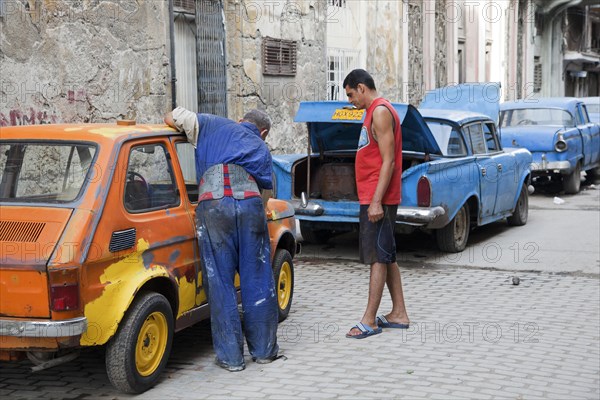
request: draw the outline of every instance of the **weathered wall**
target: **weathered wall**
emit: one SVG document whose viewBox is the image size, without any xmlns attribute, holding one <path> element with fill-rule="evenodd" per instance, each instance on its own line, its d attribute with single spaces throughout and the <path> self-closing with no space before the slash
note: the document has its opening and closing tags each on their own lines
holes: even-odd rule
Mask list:
<svg viewBox="0 0 600 400">
<path fill-rule="evenodd" d="M 64 122 L 106 122 L 121 118 L 132 118 L 140 122 L 158 122 L 170 104 L 168 36 L 168 9 L 166 1 L 154 0 L 121 1 L 116 0 L 5 0 L 6 12 L 0 28 L 0 126 Z"/>
<path fill-rule="evenodd" d="M 386 0 L 384 1 L 366 1 L 367 7 L 366 40 L 367 44 L 366 65 L 365 69 L 371 73 L 375 81 L 379 95 L 393 101 L 400 101 L 402 97 L 403 84 L 402 69 L 402 23 L 403 19 L 402 14 L 403 1 Z"/>
<path fill-rule="evenodd" d="M 281 1 L 255 0 L 251 1 L 225 0 L 225 9 L 227 35 L 228 87 L 228 108 L 229 118 L 240 119 L 246 110 L 253 108 L 263 109 L 272 117 L 273 125 L 267 142 L 274 153 L 293 152 L 302 152 L 306 150 L 306 129 L 304 125 L 292 123 L 300 101 L 319 100 L 326 99 L 325 28 L 324 24 L 326 5 L 325 0 L 305 0 Z M 296 40 L 298 44 L 297 74 L 292 77 L 271 76 L 263 75 L 261 50 L 262 40 L 266 36 L 289 40 Z"/>
</svg>

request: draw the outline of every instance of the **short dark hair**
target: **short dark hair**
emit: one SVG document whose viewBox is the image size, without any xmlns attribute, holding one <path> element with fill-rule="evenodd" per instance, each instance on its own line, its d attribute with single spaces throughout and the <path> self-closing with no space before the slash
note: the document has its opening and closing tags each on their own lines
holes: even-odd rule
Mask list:
<svg viewBox="0 0 600 400">
<path fill-rule="evenodd" d="M 375 85 L 374 80 L 370 74 L 366 70 L 362 69 L 354 69 L 346 76 L 343 82 L 343 88 L 347 88 L 345 87 L 348 86 L 352 89 L 357 89 L 358 84 L 362 83 L 370 89 L 373 90 L 377 90 Z"/>
<path fill-rule="evenodd" d="M 255 109 L 249 111 L 244 115 L 243 120 L 254 124 L 261 132 L 263 129 L 270 130 L 271 126 L 271 120 L 267 113 L 261 110 Z"/>
</svg>

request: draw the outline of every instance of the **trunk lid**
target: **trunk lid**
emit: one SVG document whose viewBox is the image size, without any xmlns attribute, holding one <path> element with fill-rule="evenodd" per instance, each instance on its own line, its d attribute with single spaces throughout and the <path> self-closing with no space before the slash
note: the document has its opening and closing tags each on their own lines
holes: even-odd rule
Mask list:
<svg viewBox="0 0 600 400">
<path fill-rule="evenodd" d="M 357 149 L 360 133 L 366 110 L 355 109 L 350 103 L 335 101 L 324 101 L 320 102 L 301 102 L 297 113 L 293 122 L 307 122 L 311 147 L 320 153 L 353 151 Z M 441 154 L 439 147 L 427 125 L 418 110 L 409 104 L 392 103 L 399 116 L 401 122 L 403 146 L 403 151 L 410 151 L 433 154 Z"/>
<path fill-rule="evenodd" d="M 3 205 L 0 217 L 0 298 L 0 315 L 14 317 L 50 317 L 50 313 L 47 263 L 54 252 L 58 242 L 71 215 L 73 209 L 45 207 L 9 206 Z"/>
</svg>

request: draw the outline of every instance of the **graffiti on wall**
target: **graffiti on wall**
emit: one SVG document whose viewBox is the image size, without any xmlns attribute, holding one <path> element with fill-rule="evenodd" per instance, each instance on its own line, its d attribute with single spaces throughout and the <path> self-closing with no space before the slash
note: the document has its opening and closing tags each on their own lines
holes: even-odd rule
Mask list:
<svg viewBox="0 0 600 400">
<path fill-rule="evenodd" d="M 4 127 L 5 126 L 33 125 L 48 124 L 53 124 L 58 122 L 58 117 L 55 112 L 36 110 L 30 106 L 29 111 L 23 111 L 19 109 L 13 109 L 8 112 L 8 118 L 4 113 L 0 112 L 0 126 Z"/>
</svg>

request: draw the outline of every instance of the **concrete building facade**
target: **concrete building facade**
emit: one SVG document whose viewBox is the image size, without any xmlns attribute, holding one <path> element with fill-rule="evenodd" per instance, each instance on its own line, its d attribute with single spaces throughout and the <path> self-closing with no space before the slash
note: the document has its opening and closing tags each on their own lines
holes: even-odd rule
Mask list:
<svg viewBox="0 0 600 400">
<path fill-rule="evenodd" d="M 275 153 L 301 151 L 306 148 L 305 127 L 292 121 L 299 101 L 346 99 L 341 83 L 351 68 L 365 68 L 373 74 L 381 94 L 391 100 L 418 104 L 428 89 L 465 82 L 502 82 L 502 100 L 533 98 L 537 96 L 591 96 L 600 94 L 600 7 L 595 0 L 143 0 L 0 0 L 0 126 L 62 122 L 111 122 L 119 118 L 131 118 L 141 122 L 159 122 L 164 112 L 177 104 L 199 112 L 211 112 L 239 120 L 248 108 L 263 108 L 275 121 L 268 142 Z"/>
</svg>

